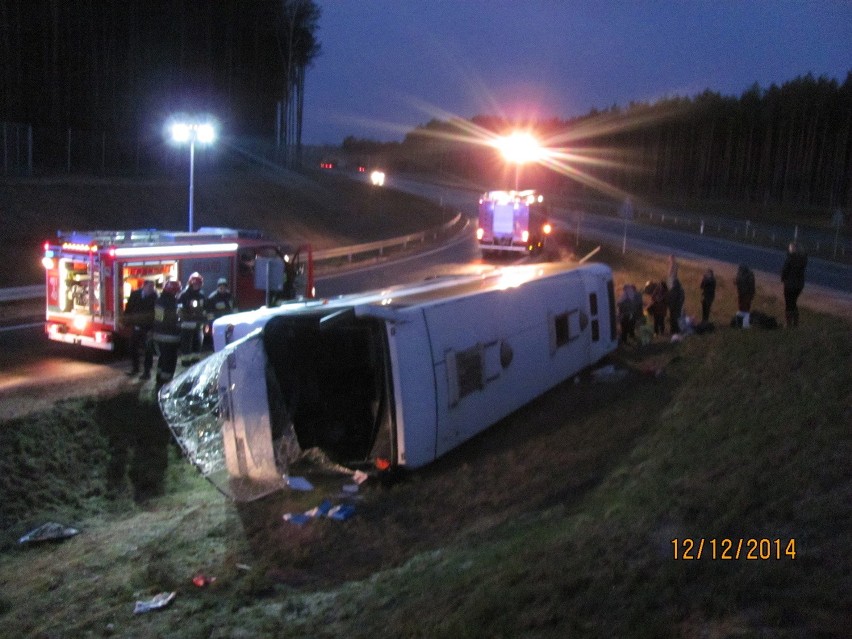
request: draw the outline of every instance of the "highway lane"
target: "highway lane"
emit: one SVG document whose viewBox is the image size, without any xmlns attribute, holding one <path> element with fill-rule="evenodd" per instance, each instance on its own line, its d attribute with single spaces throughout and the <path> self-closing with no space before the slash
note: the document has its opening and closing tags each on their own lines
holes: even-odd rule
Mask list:
<svg viewBox="0 0 852 639">
<path fill-rule="evenodd" d="M 406 257 L 357 267 L 334 274 L 327 274 L 318 279 L 316 286 L 318 297 L 332 297 L 348 293 L 419 281 L 432 277 L 469 272 L 471 267 L 481 263 L 479 251 L 472 228 L 469 226 L 445 244 Z"/>
<path fill-rule="evenodd" d="M 581 237 L 616 246 L 623 245 L 625 225 L 627 234 L 626 250 L 637 249 L 659 253 L 670 253 L 681 257 L 699 259 L 703 258 L 735 265 L 748 264 L 753 270 L 779 277 L 785 257 L 785 251 L 757 246 L 681 231 L 622 220 L 618 218 L 580 211 L 579 227 Z M 472 218 L 477 215 L 478 193 L 467 188 L 424 183 L 409 179 L 397 178 L 392 184 L 396 188 L 452 206 Z M 852 295 L 852 266 L 811 257 L 807 269 L 807 283 L 837 292 L 843 295 Z M 577 212 L 560 209 L 551 209 L 552 216 L 562 223 L 563 228 L 573 233 L 577 228 Z"/>
</svg>

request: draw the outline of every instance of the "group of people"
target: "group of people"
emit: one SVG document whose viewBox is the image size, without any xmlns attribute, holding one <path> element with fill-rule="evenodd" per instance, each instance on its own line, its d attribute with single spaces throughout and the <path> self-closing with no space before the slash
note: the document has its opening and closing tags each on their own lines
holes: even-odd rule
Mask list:
<svg viewBox="0 0 852 639">
<path fill-rule="evenodd" d="M 670 256 L 668 276 L 659 282 L 647 281 L 641 294 L 633 284 L 625 284 L 621 296 L 617 302 L 617 313 L 621 329 L 620 343 L 625 343 L 630 340 L 639 341 L 636 332 L 637 327 L 646 325 L 644 295 L 648 296 L 650 301 L 647 307 L 647 312 L 653 324 L 652 335 L 664 335 L 666 331 L 666 319 L 669 319 L 669 330 L 673 335 L 680 332 L 680 321 L 685 301 L 685 293 L 678 276 L 678 265 L 674 256 Z"/>
<path fill-rule="evenodd" d="M 804 288 L 806 270 L 808 258 L 795 242 L 791 242 L 788 247 L 788 251 L 781 270 L 781 278 L 785 303 L 785 323 L 788 328 L 795 328 L 799 323 L 798 299 Z M 741 264 L 738 268 L 735 283 L 737 289 L 738 309 L 737 324 L 743 318 L 747 321 L 756 289 L 754 274 L 747 265 Z"/>
<path fill-rule="evenodd" d="M 666 319 L 669 319 L 669 332 L 673 335 L 680 333 L 685 297 L 684 290 L 678 278 L 678 266 L 675 255 L 669 257 L 669 270 L 667 278 L 658 282 L 647 281 L 642 293 L 650 297 L 650 302 L 646 308 L 642 296 L 633 284 L 625 284 L 621 295 L 617 302 L 617 312 L 621 331 L 620 342 L 625 343 L 629 340 L 639 341 L 636 335 L 637 327 L 646 323 L 645 308 L 653 321 L 653 335 L 664 335 L 666 331 Z M 785 318 L 787 327 L 796 327 L 799 323 L 798 298 L 804 288 L 807 257 L 794 242 L 789 244 L 787 256 L 781 270 L 785 304 Z M 745 264 L 740 264 L 734 282 L 737 292 L 737 324 L 748 326 L 748 320 L 756 290 L 755 273 Z M 697 328 L 710 326 L 710 313 L 716 294 L 716 279 L 713 270 L 708 268 L 703 275 L 699 286 L 701 293 L 701 322 Z"/>
<path fill-rule="evenodd" d="M 163 286 L 159 295 L 153 281 L 146 280 L 141 287 L 131 292 L 124 313 L 125 322 L 133 327 L 130 345 L 131 367 L 130 375 L 140 374 L 140 357 L 143 365 L 140 379 L 150 379 L 154 358 L 157 354 L 157 384 L 163 384 L 171 380 L 175 372 L 180 355 L 184 366 L 188 366 L 200 360 L 206 326 L 216 319 L 234 311 L 234 302 L 226 278 L 218 278 L 216 290 L 208 296 L 203 292 L 203 277 L 196 272 L 189 276 L 187 286 L 182 289 L 180 280 L 168 280 Z"/>
</svg>

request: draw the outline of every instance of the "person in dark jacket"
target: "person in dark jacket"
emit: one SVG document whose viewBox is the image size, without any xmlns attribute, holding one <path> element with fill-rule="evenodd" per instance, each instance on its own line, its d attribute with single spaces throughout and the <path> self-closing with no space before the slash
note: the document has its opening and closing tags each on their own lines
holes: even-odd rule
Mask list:
<svg viewBox="0 0 852 639">
<path fill-rule="evenodd" d="M 628 339 L 632 339 L 636 341 L 635 329 L 636 325 L 635 304 L 630 285 L 626 283 L 623 287 L 623 292 L 616 304 L 618 317 L 620 328 L 620 335 L 619 342 L 623 344 L 627 343 Z"/>
<path fill-rule="evenodd" d="M 152 337 L 157 347 L 159 354 L 157 366 L 157 385 L 160 386 L 168 382 L 173 378 L 177 364 L 178 352 L 181 340 L 181 327 L 178 314 L 177 296 L 181 289 L 180 281 L 172 280 L 165 283 L 161 294 L 155 303 L 154 324 L 152 330 Z"/>
<path fill-rule="evenodd" d="M 141 287 L 131 292 L 124 310 L 124 321 L 132 326 L 132 331 L 130 343 L 131 368 L 130 375 L 139 374 L 140 351 L 144 351 L 144 371 L 141 379 L 149 379 L 153 361 L 153 346 L 150 335 L 154 322 L 155 307 L 157 295 L 153 280 L 146 280 Z"/>
<path fill-rule="evenodd" d="M 654 335 L 663 335 L 665 332 L 665 319 L 668 308 L 667 301 L 668 288 L 664 280 L 652 285 L 650 290 L 651 302 L 647 309 L 653 318 Z"/>
<path fill-rule="evenodd" d="M 751 310 L 751 306 L 756 290 L 755 279 L 754 274 L 746 264 L 740 264 L 735 280 L 738 297 L 738 312 L 745 314 L 749 314 Z"/>
<path fill-rule="evenodd" d="M 234 312 L 234 308 L 233 297 L 228 287 L 228 282 L 226 278 L 219 278 L 217 282 L 217 290 L 208 296 L 206 303 L 206 309 L 207 321 L 211 323 L 217 319 L 223 316 Z"/>
<path fill-rule="evenodd" d="M 206 304 L 206 297 L 202 289 L 203 279 L 199 273 L 193 272 L 190 276 L 186 287 L 177 299 L 180 320 L 181 334 L 181 343 L 182 365 L 187 366 L 199 361 L 203 343 L 203 339 L 206 316 L 205 308 Z"/>
<path fill-rule="evenodd" d="M 634 284 L 630 284 L 630 291 L 633 307 L 633 312 L 636 328 L 643 326 L 646 322 L 644 311 L 644 304 L 642 295 Z"/>
<path fill-rule="evenodd" d="M 797 306 L 797 300 L 804 287 L 807 262 L 807 255 L 798 250 L 796 243 L 790 243 L 787 256 L 783 265 L 781 273 L 785 303 L 785 315 L 787 328 L 798 326 L 799 320 L 799 312 Z"/>
<path fill-rule="evenodd" d="M 675 277 L 669 290 L 667 296 L 667 301 L 669 313 L 670 327 L 670 331 L 672 335 L 680 333 L 680 320 L 683 310 L 685 299 L 685 292 L 679 280 Z"/>
<path fill-rule="evenodd" d="M 704 274 L 700 283 L 701 294 L 702 322 L 705 324 L 709 322 L 710 313 L 713 302 L 715 298 L 716 284 L 714 273 L 712 269 L 707 269 Z"/>
</svg>

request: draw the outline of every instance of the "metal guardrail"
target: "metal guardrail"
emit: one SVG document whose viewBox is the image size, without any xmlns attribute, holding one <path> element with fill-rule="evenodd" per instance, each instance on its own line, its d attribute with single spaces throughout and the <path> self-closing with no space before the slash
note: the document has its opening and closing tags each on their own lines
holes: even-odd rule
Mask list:
<svg viewBox="0 0 852 639">
<path fill-rule="evenodd" d="M 461 213 L 458 213 L 452 220 L 438 227 L 429 230 L 374 242 L 323 250 L 313 251 L 314 262 L 330 261 L 342 258 L 346 258 L 347 263 L 351 263 L 356 256 L 376 254 L 381 257 L 386 250 L 396 247 L 407 248 L 409 244 L 424 243 L 429 236 L 433 239 L 453 228 L 461 220 Z M 38 285 L 7 288 L 0 288 L 0 303 L 29 300 L 43 297 L 45 289 L 43 283 Z"/>
<path fill-rule="evenodd" d="M 373 253 L 377 253 L 380 257 L 387 248 L 399 247 L 406 248 L 409 244 L 418 243 L 424 243 L 427 237 L 434 239 L 440 234 L 448 231 L 460 221 L 461 213 L 457 213 L 453 219 L 439 227 L 429 230 L 385 240 L 338 248 L 314 251 L 314 262 L 346 257 L 348 262 L 352 262 L 354 256 Z"/>
</svg>

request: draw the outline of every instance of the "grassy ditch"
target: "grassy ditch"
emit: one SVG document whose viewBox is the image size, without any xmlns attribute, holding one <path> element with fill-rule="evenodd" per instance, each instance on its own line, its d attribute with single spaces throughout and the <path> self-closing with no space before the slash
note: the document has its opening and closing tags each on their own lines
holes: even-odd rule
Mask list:
<svg viewBox="0 0 852 639">
<path fill-rule="evenodd" d="M 728 329 L 734 306 L 732 275 L 719 273 L 715 332 L 674 343 L 661 338 L 644 347 L 622 346 L 613 361 L 629 374 L 616 383 L 566 382 L 426 469 L 387 485 L 365 484 L 356 502 L 357 516 L 344 522 L 319 520 L 300 527 L 281 521 L 282 513 L 309 509 L 339 490 L 343 476 L 313 473 L 317 491 L 279 494 L 245 506 L 228 502 L 183 461 L 165 434 L 149 389 L 101 400 L 72 400 L 44 413 L 0 424 L 0 518 L 0 637 L 246 637 L 568 637 L 844 637 L 852 623 L 852 532 L 850 459 L 852 455 L 852 333 L 849 320 L 804 309 L 799 330 Z M 663 278 L 666 259 L 610 254 L 618 282 Z M 82 534 L 60 543 L 21 548 L 15 541 L 30 527 L 51 520 L 76 526 Z M 768 558 L 741 559 L 722 559 L 724 539 L 771 539 Z M 176 600 L 165 610 L 133 616 L 133 603 L 162 591 L 177 591 Z M 689 312 L 698 307 L 697 286 L 704 264 L 681 265 Z M 701 560 L 674 559 L 673 539 L 703 539 L 706 545 Z M 783 318 L 783 303 L 759 281 L 755 308 Z M 198 589 L 190 580 L 200 571 L 217 581 Z"/>
</svg>

